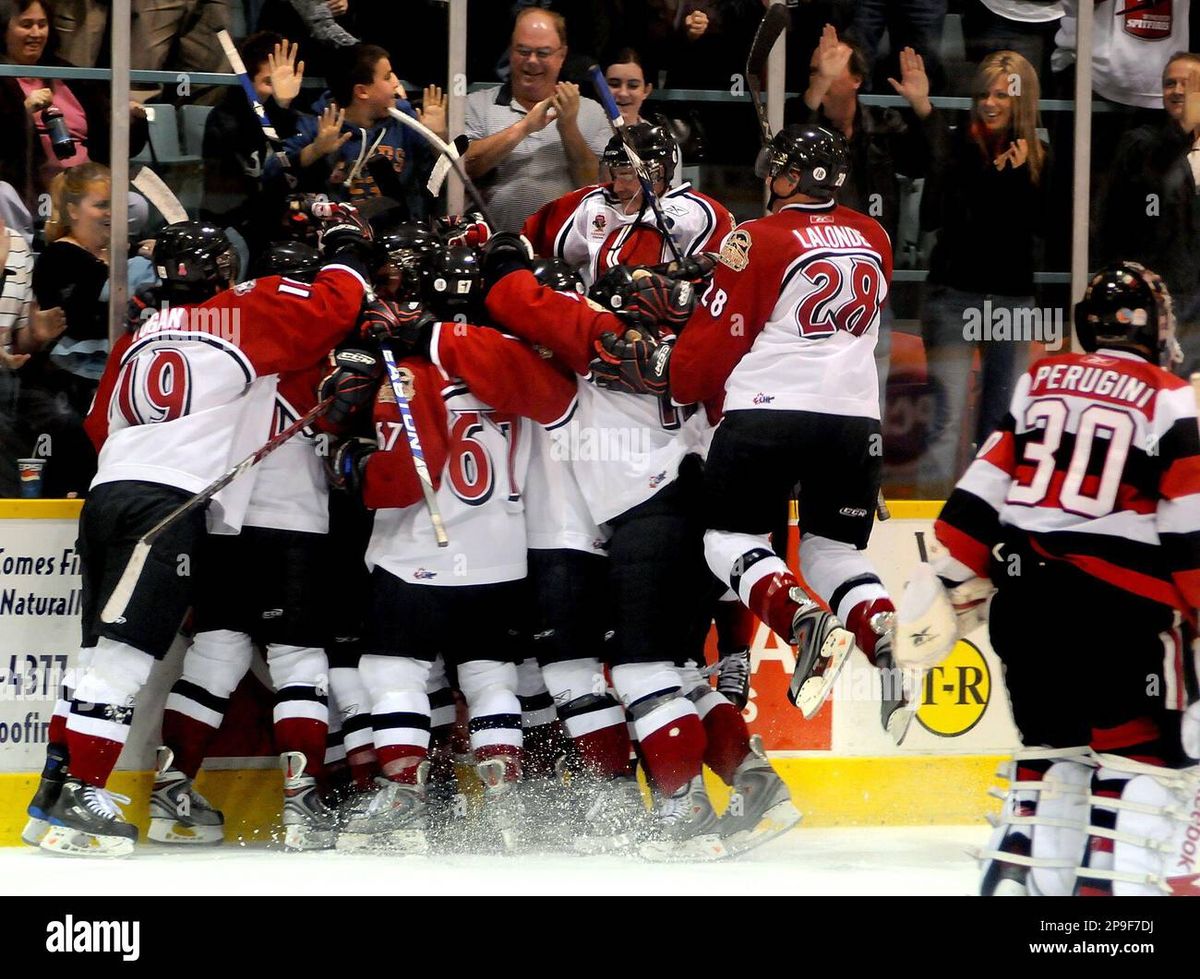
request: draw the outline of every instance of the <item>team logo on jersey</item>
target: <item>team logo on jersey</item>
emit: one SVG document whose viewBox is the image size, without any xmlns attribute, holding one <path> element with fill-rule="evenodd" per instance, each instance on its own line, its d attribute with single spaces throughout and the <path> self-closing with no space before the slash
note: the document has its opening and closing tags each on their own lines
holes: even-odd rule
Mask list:
<svg viewBox="0 0 1200 979">
<path fill-rule="evenodd" d="M 757 405 L 768 404 L 772 403 L 775 399 L 775 396 L 774 396 L 759 392 L 753 399 L 753 404 Z"/>
<path fill-rule="evenodd" d="M 664 470 L 650 478 L 649 483 L 649 488 L 656 488 L 663 484 L 667 479 L 667 472 Z"/>
<path fill-rule="evenodd" d="M 401 392 L 408 401 L 412 402 L 415 398 L 414 374 L 410 367 L 400 366 L 396 369 L 400 382 Z M 395 393 L 391 389 L 390 385 L 385 385 L 380 388 L 379 394 L 380 400 L 395 402 Z"/>
<path fill-rule="evenodd" d="M 592 223 L 592 232 L 594 237 L 602 237 L 606 230 L 607 224 L 607 220 L 604 214 L 599 213 L 594 216 Z"/>
<path fill-rule="evenodd" d="M 257 283 L 256 279 L 252 279 L 235 285 L 233 291 L 235 295 L 241 296 L 247 294 L 255 288 Z"/>
<path fill-rule="evenodd" d="M 413 577 L 418 580 L 427 580 L 435 578 L 437 576 L 437 572 L 422 568 L 419 568 L 413 573 Z"/>
<path fill-rule="evenodd" d="M 740 229 L 731 232 L 722 243 L 719 260 L 723 264 L 738 272 L 743 270 L 748 266 L 749 260 L 748 256 L 752 243 L 750 232 Z"/>
<path fill-rule="evenodd" d="M 1123 30 L 1126 34 L 1144 40 L 1161 40 L 1171 36 L 1173 28 L 1172 0 L 1119 0 L 1118 5 L 1120 9 L 1114 15 L 1123 19 Z"/>
<path fill-rule="evenodd" d="M 967 640 L 959 640 L 945 660 L 924 674 L 921 701 L 916 717 L 921 726 L 931 733 L 940 737 L 955 737 L 965 734 L 977 725 L 984 715 L 990 701 L 991 677 L 987 662 L 979 648 Z"/>
</svg>

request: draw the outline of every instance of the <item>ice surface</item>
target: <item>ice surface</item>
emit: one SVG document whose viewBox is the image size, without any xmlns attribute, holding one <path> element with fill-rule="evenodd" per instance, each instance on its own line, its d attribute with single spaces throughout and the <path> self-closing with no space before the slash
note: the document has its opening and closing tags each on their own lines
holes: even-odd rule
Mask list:
<svg viewBox="0 0 1200 979">
<path fill-rule="evenodd" d="M 62 857 L 29 848 L 0 848 L 0 874 L 8 892 L 53 895 L 330 895 L 345 893 L 387 895 L 444 894 L 587 895 L 659 894 L 830 895 L 971 895 L 977 886 L 977 869 L 966 850 L 986 843 L 988 827 L 938 827 L 798 829 L 739 858 L 704 864 L 651 864 L 629 857 L 537 853 L 514 856 L 464 854 L 396 857 L 325 852 L 290 854 L 254 845 L 233 845 L 185 851 L 144 843 L 131 858 L 113 860 Z"/>
</svg>

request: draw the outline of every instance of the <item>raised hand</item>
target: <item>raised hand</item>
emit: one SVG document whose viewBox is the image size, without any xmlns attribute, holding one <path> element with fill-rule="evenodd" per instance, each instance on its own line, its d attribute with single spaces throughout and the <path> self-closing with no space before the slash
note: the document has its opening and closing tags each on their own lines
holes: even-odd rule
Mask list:
<svg viewBox="0 0 1200 979">
<path fill-rule="evenodd" d="M 899 81 L 893 78 L 887 78 L 894 90 L 910 104 L 919 117 L 923 118 L 928 115 L 932 108 L 929 98 L 930 86 L 922 57 L 911 47 L 902 48 L 899 56 L 901 77 Z"/>
<path fill-rule="evenodd" d="M 345 118 L 345 110 L 339 109 L 335 103 L 329 102 L 319 119 L 317 135 L 312 144 L 314 151 L 320 156 L 324 156 L 334 152 L 339 149 L 354 135 L 350 132 L 341 133 Z"/>
<path fill-rule="evenodd" d="M 559 81 L 556 85 L 555 95 L 551 97 L 553 106 L 556 111 L 560 123 L 572 124 L 577 120 L 580 104 L 580 90 L 578 86 L 572 83 Z"/>
<path fill-rule="evenodd" d="M 836 29 L 830 24 L 826 24 L 818 44 L 816 65 L 819 77 L 826 82 L 831 82 L 841 76 L 848 67 L 852 51 L 849 46 L 841 43 L 837 35 Z"/>
<path fill-rule="evenodd" d="M 300 91 L 304 73 L 304 62 L 295 63 L 299 45 L 294 43 L 289 46 L 288 41 L 285 39 L 275 45 L 274 50 L 268 54 L 268 71 L 274 99 L 281 108 L 287 108 Z"/>
<path fill-rule="evenodd" d="M 706 32 L 709 25 L 708 15 L 704 12 L 696 9 L 686 16 L 684 20 L 687 40 L 694 41 L 700 37 Z"/>
<path fill-rule="evenodd" d="M 435 85 L 430 85 L 424 89 L 422 109 L 417 110 L 418 120 L 442 139 L 448 138 L 447 107 L 448 99 L 439 86 Z"/>
</svg>

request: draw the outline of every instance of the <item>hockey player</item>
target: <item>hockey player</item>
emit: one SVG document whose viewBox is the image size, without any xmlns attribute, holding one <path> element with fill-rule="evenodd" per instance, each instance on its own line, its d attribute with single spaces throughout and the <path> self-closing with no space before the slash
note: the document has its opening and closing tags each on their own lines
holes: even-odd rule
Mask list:
<svg viewBox="0 0 1200 979">
<path fill-rule="evenodd" d="M 724 417 L 711 442 L 705 474 L 705 551 L 710 568 L 772 629 L 799 648 L 789 697 L 809 718 L 821 707 L 855 642 L 883 674 L 883 724 L 899 742 L 912 712 L 896 713 L 904 698 L 891 662 L 894 606 L 864 551 L 870 534 L 880 480 L 881 438 L 873 349 L 892 271 L 891 244 L 874 219 L 837 205 L 833 199 L 847 172 L 846 144 L 840 136 L 815 126 L 789 126 L 776 135 L 760 157 L 758 171 L 769 191 L 769 215 L 742 225 L 724 239 L 716 272 L 676 345 L 654 349 L 613 337 L 608 347 L 645 381 L 643 388 L 671 397 L 678 404 L 706 402 L 711 411 L 723 402 Z M 807 583 L 834 610 L 832 615 L 808 596 L 783 560 L 773 554 L 767 536 L 796 485 L 800 487 L 801 566 Z"/>
<path fill-rule="evenodd" d="M 336 818 L 322 803 L 316 785 L 322 773 L 328 725 L 327 693 L 333 681 L 324 648 L 329 634 L 322 573 L 329 564 L 329 493 L 318 451 L 326 432 L 340 428 L 356 407 L 371 400 L 382 369 L 374 357 L 357 350 L 337 351 L 331 366 L 321 363 L 279 376 L 271 434 L 284 429 L 326 397 L 335 397 L 334 406 L 307 432 L 299 433 L 260 463 L 240 534 L 209 536 L 199 570 L 193 618 L 195 634 L 164 710 L 158 772 L 151 797 L 149 838 L 158 842 L 190 844 L 222 841 L 222 816 L 191 785 L 222 722 L 231 695 L 249 669 L 255 644 L 263 648 L 275 693 L 274 740 L 287 772 L 283 808 L 284 846 L 297 850 L 333 847 Z M 273 244 L 261 260 L 253 289 L 309 290 L 320 267 L 320 255 L 300 242 Z M 176 266 L 165 265 L 167 286 L 175 285 Z"/>
<path fill-rule="evenodd" d="M 377 513 L 366 559 L 372 571 L 372 604 L 359 669 L 372 700 L 375 742 L 382 775 L 374 798 L 347 822 L 338 847 L 421 851 L 427 847 L 426 782 L 431 721 L 429 674 L 439 653 L 454 668 L 469 712 L 471 744 L 484 790 L 484 816 L 506 849 L 520 844 L 524 811 L 517 793 L 522 737 L 516 663 L 524 654 L 514 629 L 524 597 L 526 535 L 523 490 L 529 455 L 526 417 L 553 424 L 571 405 L 574 384 L 561 372 L 519 340 L 458 319 L 477 315 L 479 265 L 468 247 L 449 247 L 431 263 L 430 314 L 414 304 L 392 306 L 391 316 L 379 316 L 369 329 L 402 356 L 396 375 L 380 388 L 375 407 L 376 443 L 347 442 L 332 460 L 336 477 L 361 484 L 364 502 Z M 440 549 L 414 468 L 410 440 L 423 446 L 450 546 Z M 411 408 L 415 431 L 407 426 L 393 385 L 399 385 Z"/>
<path fill-rule="evenodd" d="M 538 256 L 559 258 L 579 271 L 588 289 L 607 271 L 618 266 L 650 266 L 669 261 L 674 255 L 657 224 L 619 136 L 614 136 L 601 158 L 613 178 L 610 183 L 581 188 L 547 204 L 525 221 L 522 231 Z M 669 186 L 678 164 L 678 147 L 670 133 L 662 127 L 639 122 L 625 130 L 650 173 L 654 189 L 669 226 L 668 230 L 680 254 L 686 256 L 713 250 L 734 226 L 733 216 L 723 205 L 685 183 L 676 189 Z"/>
<path fill-rule="evenodd" d="M 648 776 L 660 799 L 658 838 L 643 846 L 642 853 L 653 858 L 717 859 L 728 853 L 700 774 L 709 744 L 705 726 L 680 667 L 708 628 L 706 596 L 715 584 L 704 567 L 696 494 L 700 479 L 698 450 L 707 425 L 701 413 L 687 418 L 659 398 L 619 393 L 585 382 L 601 334 L 684 323 L 695 299 L 692 285 L 642 270 L 610 272 L 624 317 L 619 319 L 595 303 L 543 289 L 528 269 L 529 260 L 514 236 L 498 235 L 485 250 L 485 275 L 492 284 L 488 297 L 489 313 L 507 327 L 550 350 L 580 376 L 575 413 L 557 434 L 594 521 L 612 532 L 608 550 L 616 635 L 609 657 L 613 685 L 631 718 Z M 619 722 L 593 669 L 583 663 L 565 686 L 579 703 L 567 703 L 559 713 L 592 731 L 604 730 L 614 764 L 618 759 Z M 791 806 L 784 787 L 782 797 L 754 795 L 767 804 L 758 815 L 777 805 Z M 763 758 L 753 762 L 770 768 Z"/>
<path fill-rule="evenodd" d="M 345 208 L 323 233 L 324 266 L 311 287 L 230 288 L 236 272 L 232 248 L 220 230 L 197 222 L 179 225 L 156 242 L 155 263 L 187 290 L 194 305 L 164 309 L 151 317 L 114 351 L 102 385 L 111 385 L 112 396 L 96 400 L 107 408 L 107 430 L 98 473 L 81 515 L 80 550 L 84 567 L 83 646 L 96 648 L 75 692 L 65 726 L 67 770 L 47 813 L 50 825 L 40 845 L 61 853 L 120 856 L 131 852 L 138 835 L 104 787 L 128 733 L 136 697 L 156 660 L 164 656 L 192 599 L 207 517 L 215 529 L 237 530 L 243 521 L 254 471 L 219 494 L 208 506 L 177 522 L 155 542 L 122 614 L 105 623 L 100 616 L 141 535 L 269 438 L 277 375 L 318 364 L 357 321 L 365 287 L 367 233 Z"/>
<path fill-rule="evenodd" d="M 1191 621 L 1200 602 L 1200 437 L 1193 391 L 1168 369 L 1180 359 L 1169 296 L 1159 276 L 1136 263 L 1120 262 L 1097 273 L 1074 313 L 1083 352 L 1041 358 L 1019 379 L 1009 413 L 959 481 L 934 526 L 937 541 L 946 550 L 932 562 L 967 630 L 985 613 L 984 603 L 995 587 L 987 617 L 991 644 L 1004 663 L 1013 716 L 1023 744 L 1009 770 L 1010 787 L 1002 819 L 985 853 L 983 894 L 1196 893 L 1194 856 L 1196 777 L 1168 770 L 1182 764 L 1178 715 L 1185 705 L 1181 654 L 1172 625 L 1178 614 Z M 900 665 L 929 669 L 954 643 L 952 614 L 947 628 L 929 628 L 935 619 L 902 620 L 896 648 Z M 1031 627 L 1030 610 L 1044 607 L 1047 598 L 1075 614 L 1041 617 Z M 941 643 L 915 644 L 909 636 L 920 633 L 945 636 Z"/>
</svg>

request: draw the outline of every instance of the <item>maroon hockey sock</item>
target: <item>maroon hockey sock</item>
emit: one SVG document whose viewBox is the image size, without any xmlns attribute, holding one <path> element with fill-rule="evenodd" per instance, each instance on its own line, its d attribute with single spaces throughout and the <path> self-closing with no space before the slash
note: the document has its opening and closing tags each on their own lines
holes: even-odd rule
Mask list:
<svg viewBox="0 0 1200 979">
<path fill-rule="evenodd" d="M 734 774 L 741 763 L 750 754 L 748 729 L 740 711 L 728 703 L 720 703 L 707 712 L 702 721 L 706 742 L 703 761 L 725 784 L 732 785 Z"/>
<path fill-rule="evenodd" d="M 366 790 L 372 787 L 375 776 L 379 773 L 380 765 L 377 753 L 373 747 L 366 747 L 347 753 L 346 758 L 351 780 L 355 788 L 359 790 Z"/>
<path fill-rule="evenodd" d="M 67 729 L 66 736 L 69 760 L 68 767 L 70 775 L 90 784 L 101 787 L 105 786 L 122 750 L 123 743 Z"/>
<path fill-rule="evenodd" d="M 1162 742 L 1162 731 L 1157 721 L 1149 717 L 1140 717 L 1111 728 L 1092 728 L 1090 746 L 1094 751 L 1120 755 L 1142 763 L 1159 766 L 1166 764 L 1164 746 Z"/>
<path fill-rule="evenodd" d="M 856 643 L 873 665 L 875 661 L 875 647 L 879 636 L 871 626 L 871 619 L 879 613 L 895 611 L 895 606 L 889 598 L 881 598 L 866 602 L 861 602 L 853 607 L 849 613 L 845 622 L 846 628 L 853 633 Z"/>
<path fill-rule="evenodd" d="M 51 718 L 48 725 L 48 732 L 47 736 L 49 744 L 56 744 L 65 745 L 67 740 L 66 735 L 66 728 L 67 718 L 66 714 L 62 714 L 54 713 Z"/>
<path fill-rule="evenodd" d="M 674 719 L 641 739 L 641 753 L 649 777 L 656 789 L 663 795 L 672 795 L 701 773 L 705 751 L 705 734 L 703 725 L 697 714 L 692 713 Z"/>
<path fill-rule="evenodd" d="M 206 756 L 212 740 L 218 730 L 176 710 L 166 709 L 163 714 L 162 725 L 162 741 L 174 754 L 173 766 L 190 778 L 195 778 Z"/>
<path fill-rule="evenodd" d="M 628 776 L 632 774 L 631 745 L 627 725 L 623 719 L 620 723 L 589 732 L 572 739 L 577 752 L 589 774 L 605 779 Z"/>
<path fill-rule="evenodd" d="M 792 622 L 799 605 L 790 595 L 791 588 L 800 586 L 792 572 L 770 574 L 757 582 L 751 588 L 749 605 L 751 610 L 776 633 L 790 643 L 792 636 Z"/>
<path fill-rule="evenodd" d="M 717 631 L 717 643 L 718 653 L 722 656 L 750 647 L 757 631 L 758 619 L 753 612 L 739 601 L 721 601 L 716 603 L 713 617 Z"/>
<path fill-rule="evenodd" d="M 502 758 L 505 762 L 504 782 L 514 782 L 518 780 L 521 774 L 520 759 L 521 750 L 519 746 L 513 745 L 494 744 L 479 747 L 474 750 L 474 756 L 477 763 L 483 762 L 495 758 Z"/>
<path fill-rule="evenodd" d="M 276 749 L 279 753 L 295 751 L 302 753 L 306 759 L 305 774 L 320 778 L 323 768 L 323 763 L 328 732 L 328 726 L 326 722 L 304 717 L 290 717 L 280 719 L 274 722 L 274 737 Z"/>
<path fill-rule="evenodd" d="M 420 764 L 427 759 L 428 751 L 425 747 L 410 745 L 388 745 L 376 747 L 380 773 L 386 778 L 399 783 L 412 785 L 416 784 Z"/>
</svg>

